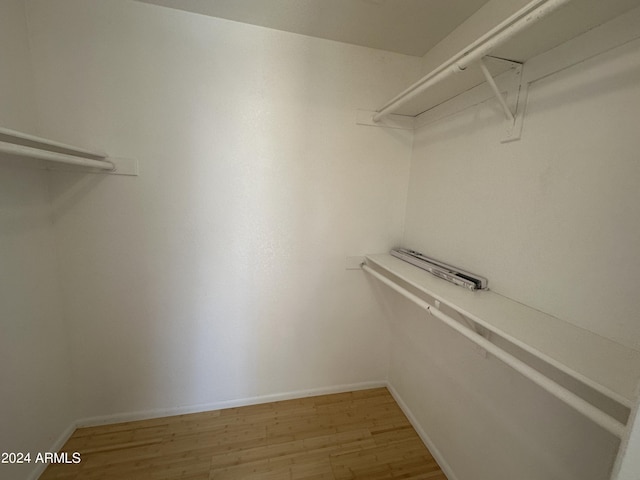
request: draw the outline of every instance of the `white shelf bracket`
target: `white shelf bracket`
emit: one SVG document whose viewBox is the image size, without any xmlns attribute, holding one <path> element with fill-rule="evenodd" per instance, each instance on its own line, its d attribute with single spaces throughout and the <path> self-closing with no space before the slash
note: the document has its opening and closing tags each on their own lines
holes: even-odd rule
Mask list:
<svg viewBox="0 0 640 480">
<path fill-rule="evenodd" d="M 501 143 L 507 143 L 513 141 L 520 140 L 522 134 L 528 90 L 528 83 L 523 80 L 523 65 L 518 63 L 514 68 L 509 81 L 509 85 L 507 91 L 507 104 L 513 113 L 515 121 L 507 126 L 505 135 L 501 138 Z"/>
<path fill-rule="evenodd" d="M 501 138 L 501 143 L 505 143 L 521 139 L 521 137 L 527 89 L 522 80 L 523 66 L 521 63 L 507 60 L 501 60 L 512 65 L 511 73 L 507 81 L 506 90 L 506 98 L 492 76 L 483 59 L 479 59 L 479 64 L 487 82 L 498 101 L 505 115 L 505 135 Z"/>
<path fill-rule="evenodd" d="M 487 82 L 488 83 L 501 106 L 505 115 L 507 121 L 511 123 L 515 123 L 515 118 L 513 113 L 507 104 L 507 103 L 486 65 L 483 59 L 479 60 L 480 67 L 484 75 Z"/>
</svg>

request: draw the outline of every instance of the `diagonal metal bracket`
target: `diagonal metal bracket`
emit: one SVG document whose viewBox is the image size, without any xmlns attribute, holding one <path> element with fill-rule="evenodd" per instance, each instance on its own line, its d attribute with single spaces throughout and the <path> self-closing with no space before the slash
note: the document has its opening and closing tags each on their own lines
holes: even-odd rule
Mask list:
<svg viewBox="0 0 640 480">
<path fill-rule="evenodd" d="M 506 120 L 511 123 L 515 123 L 515 119 L 514 114 L 511 110 L 488 69 L 483 59 L 479 59 L 479 64 L 487 82 L 493 91 L 505 114 Z"/>
<path fill-rule="evenodd" d="M 506 98 L 503 94 L 501 89 L 496 83 L 482 58 L 479 64 L 487 82 L 497 99 L 505 115 L 505 124 L 506 132 L 500 141 L 503 143 L 519 140 L 521 137 L 527 93 L 527 85 L 522 82 L 523 65 L 518 62 L 503 60 L 512 64 L 512 72 L 506 83 Z"/>
</svg>

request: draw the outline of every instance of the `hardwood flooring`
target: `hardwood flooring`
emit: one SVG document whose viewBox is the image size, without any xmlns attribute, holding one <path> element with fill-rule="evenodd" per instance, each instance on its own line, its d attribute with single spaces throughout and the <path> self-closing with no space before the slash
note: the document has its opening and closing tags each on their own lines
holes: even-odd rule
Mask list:
<svg viewBox="0 0 640 480">
<path fill-rule="evenodd" d="M 446 480 L 445 476 L 386 388 L 319 396 L 251 406 L 80 429 L 76 430 L 61 451 L 81 453 L 80 464 L 51 464 L 41 476 L 40 480 L 95 480 L 99 479 L 182 480 L 306 480 L 389 479 Z"/>
</svg>

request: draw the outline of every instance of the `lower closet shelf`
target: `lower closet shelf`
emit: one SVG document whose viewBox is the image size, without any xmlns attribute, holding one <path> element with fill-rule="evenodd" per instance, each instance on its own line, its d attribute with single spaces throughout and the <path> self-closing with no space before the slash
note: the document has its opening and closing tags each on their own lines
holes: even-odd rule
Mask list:
<svg viewBox="0 0 640 480">
<path fill-rule="evenodd" d="M 539 365 L 549 365 L 572 383 L 596 393 L 585 397 L 588 402 L 595 405 L 617 419 L 610 431 L 619 436 L 635 400 L 636 388 L 640 379 L 640 352 L 624 346 L 581 328 L 490 291 L 471 291 L 455 286 L 388 254 L 367 255 L 365 270 L 428 309 L 430 313 L 446 322 L 452 319 L 439 310 L 452 311 L 492 334 L 491 344 L 463 323 L 451 326 L 474 341 L 484 342 L 499 355 L 503 350 L 494 344 L 512 345 L 533 362 L 515 360 L 522 368 L 531 370 L 533 376 L 544 377 L 538 373 Z M 561 398 L 564 389 L 561 385 L 555 395 Z M 541 378 L 543 382 L 555 384 L 546 378 Z M 505 348 L 505 356 L 510 357 L 509 349 Z M 580 399 L 587 409 L 593 408 Z M 536 371 L 529 367 L 526 363 L 532 363 Z"/>
</svg>

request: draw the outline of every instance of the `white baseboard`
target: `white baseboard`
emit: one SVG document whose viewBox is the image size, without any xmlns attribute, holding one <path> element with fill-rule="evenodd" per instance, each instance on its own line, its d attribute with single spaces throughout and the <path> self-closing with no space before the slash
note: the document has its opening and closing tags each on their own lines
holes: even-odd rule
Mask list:
<svg viewBox="0 0 640 480">
<path fill-rule="evenodd" d="M 72 422 L 58 437 L 47 451 L 52 452 L 59 452 L 67 441 L 71 436 L 77 427 L 77 422 Z M 48 465 L 47 463 L 37 463 L 39 464 L 34 464 L 36 467 L 27 478 L 30 480 L 37 480 L 44 471 Z"/>
<path fill-rule="evenodd" d="M 149 419 L 167 416 L 177 415 L 253 405 L 264 403 L 308 397 L 320 395 L 332 394 L 383 387 L 387 388 L 406 416 L 449 480 L 459 480 L 452 469 L 399 394 L 388 381 L 372 381 L 352 384 L 347 384 L 258 396 L 189 406 L 147 410 L 101 416 L 88 417 L 71 423 L 52 445 L 49 451 L 58 452 L 77 428 Z M 40 463 L 27 480 L 36 480 L 44 471 L 47 465 Z"/>
<path fill-rule="evenodd" d="M 188 406 L 146 410 L 132 412 L 90 417 L 81 419 L 76 422 L 76 427 L 85 427 L 142 420 L 161 417 L 203 412 L 207 411 L 246 406 L 264 403 L 329 394 L 383 387 L 387 386 L 387 381 L 371 381 L 358 383 L 324 387 L 251 397 Z"/>
<path fill-rule="evenodd" d="M 409 408 L 391 384 L 387 383 L 387 387 L 391 394 L 418 434 L 438 464 L 449 480 L 458 480 L 458 478 L 451 467 L 438 449 L 435 444 L 427 434 Z"/>
</svg>

